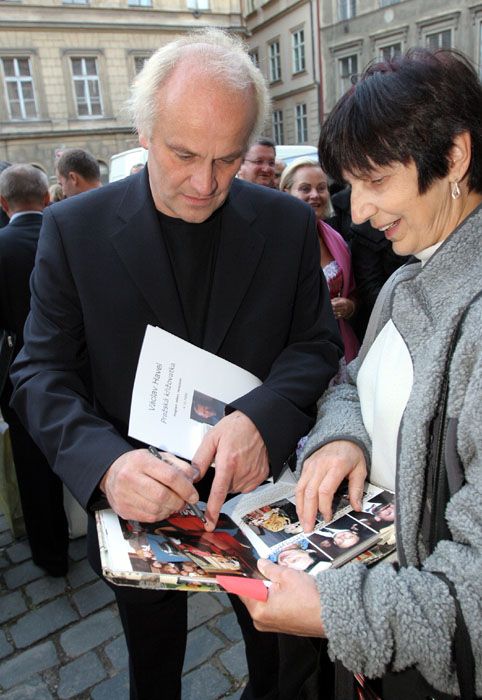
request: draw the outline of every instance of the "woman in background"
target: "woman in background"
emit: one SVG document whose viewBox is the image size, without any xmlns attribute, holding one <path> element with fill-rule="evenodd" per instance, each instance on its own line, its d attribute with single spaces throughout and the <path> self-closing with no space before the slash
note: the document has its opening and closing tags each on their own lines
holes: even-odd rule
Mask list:
<svg viewBox="0 0 482 700">
<path fill-rule="evenodd" d="M 330 199 L 326 175 L 316 161 L 308 158 L 300 158 L 286 167 L 281 176 L 280 189 L 306 202 L 313 208 L 316 215 L 320 247 L 320 264 L 329 288 L 333 311 L 338 322 L 345 349 L 345 362 L 348 363 L 356 357 L 359 347 L 359 343 L 353 330 L 347 320 L 352 317 L 356 309 L 355 292 L 355 284 L 351 264 L 350 252 L 342 236 L 323 220 L 329 213 Z M 346 373 L 343 366 L 339 378 L 345 379 Z"/>
</svg>

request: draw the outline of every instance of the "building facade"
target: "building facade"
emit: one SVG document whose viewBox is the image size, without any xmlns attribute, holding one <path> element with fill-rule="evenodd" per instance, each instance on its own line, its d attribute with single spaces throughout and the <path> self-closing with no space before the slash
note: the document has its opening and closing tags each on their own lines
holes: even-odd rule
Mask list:
<svg viewBox="0 0 482 700">
<path fill-rule="evenodd" d="M 53 180 L 55 157 L 66 147 L 88 148 L 98 159 L 105 180 L 111 155 L 138 145 L 124 108 L 132 79 L 152 52 L 181 32 L 208 25 L 221 27 L 245 36 L 254 62 L 261 68 L 269 84 L 273 108 L 266 132 L 278 143 L 317 143 L 320 122 L 370 60 L 403 51 L 412 45 L 454 47 L 464 51 L 479 68 L 482 64 L 482 2 L 467 0 L 295 0 L 0 0 L 0 160 L 34 163 L 43 168 Z"/>
<path fill-rule="evenodd" d="M 268 81 L 272 102 L 272 112 L 271 123 L 267 130 L 277 143 L 315 143 L 319 129 L 321 104 L 319 37 L 320 33 L 320 4 L 313 0 L 245 0 L 244 10 L 250 50 L 253 60 L 260 68 Z"/>
<path fill-rule="evenodd" d="M 213 25 L 244 33 L 239 0 L 82 0 L 0 0 L 0 159 L 12 162 L 28 162 L 38 165 L 53 179 L 55 158 L 65 147 L 87 148 L 99 161 L 104 181 L 107 177 L 109 159 L 114 153 L 139 145 L 124 108 L 131 82 L 151 53 L 178 34 L 204 25 Z"/>
<path fill-rule="evenodd" d="M 482 61 L 482 3 L 470 0 L 348 0 L 244 0 L 243 8 L 248 34 L 248 41 L 254 60 L 258 62 L 269 82 L 273 101 L 273 119 L 270 133 L 278 143 L 308 143 L 316 145 L 320 123 L 356 77 L 371 60 L 395 55 L 413 46 L 450 47 L 463 51 L 481 71 Z M 305 62 L 302 69 L 298 61 L 295 45 L 303 31 Z M 306 128 L 300 123 L 306 114 Z"/>
</svg>

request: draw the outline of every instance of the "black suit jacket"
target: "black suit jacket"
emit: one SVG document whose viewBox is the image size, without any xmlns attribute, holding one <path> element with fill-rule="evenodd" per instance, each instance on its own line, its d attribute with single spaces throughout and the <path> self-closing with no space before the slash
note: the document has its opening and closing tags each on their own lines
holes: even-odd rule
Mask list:
<svg viewBox="0 0 482 700">
<path fill-rule="evenodd" d="M 32 310 L 25 329 L 25 346 L 11 372 L 16 388 L 13 404 L 54 468 L 85 507 L 105 471 L 116 458 L 137 444 L 126 437 L 132 388 L 146 324 L 156 325 L 184 339 L 187 332 L 173 274 L 149 188 L 146 168 L 142 173 L 51 206 L 45 215 L 32 282 Z M 320 284 L 318 244 L 313 213 L 307 205 L 276 191 L 234 180 L 225 209 L 205 333 L 204 348 L 235 363 L 258 376 L 264 384 L 232 404 L 252 419 L 264 438 L 275 475 L 313 421 L 313 405 L 336 370 L 341 346 L 325 283 Z"/>
<path fill-rule="evenodd" d="M 14 357 L 23 345 L 23 329 L 30 307 L 30 300 L 29 279 L 33 268 L 40 230 L 42 222 L 42 213 L 32 213 L 20 214 L 0 230 L 0 328 L 16 333 L 16 340 L 14 350 Z M 8 401 L 12 387 L 8 378 L 2 395 L 3 399 Z"/>
<path fill-rule="evenodd" d="M 23 340 L 23 327 L 30 308 L 30 299 L 29 280 L 34 264 L 40 229 L 42 224 L 42 212 L 20 214 L 0 230 L 0 327 L 14 331 L 17 336 L 17 350 L 21 347 Z"/>
</svg>

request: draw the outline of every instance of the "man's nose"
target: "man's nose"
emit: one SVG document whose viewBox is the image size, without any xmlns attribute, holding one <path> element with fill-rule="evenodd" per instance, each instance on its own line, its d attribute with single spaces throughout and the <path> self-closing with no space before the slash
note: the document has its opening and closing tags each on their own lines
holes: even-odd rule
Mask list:
<svg viewBox="0 0 482 700">
<path fill-rule="evenodd" d="M 216 188 L 216 180 L 214 174 L 213 166 L 210 164 L 205 164 L 198 167 L 191 177 L 191 183 L 199 196 L 210 196 Z"/>
</svg>

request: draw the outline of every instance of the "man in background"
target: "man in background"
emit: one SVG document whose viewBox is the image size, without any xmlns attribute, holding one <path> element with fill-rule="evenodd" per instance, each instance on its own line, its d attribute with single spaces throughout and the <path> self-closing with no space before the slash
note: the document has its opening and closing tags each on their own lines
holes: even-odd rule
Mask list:
<svg viewBox="0 0 482 700">
<path fill-rule="evenodd" d="M 61 185 L 64 197 L 69 197 L 96 188 L 101 187 L 100 172 L 99 164 L 92 154 L 85 150 L 80 149 L 68 149 L 63 152 L 58 161 L 56 167 L 58 183 Z"/>
<path fill-rule="evenodd" d="M 274 143 L 270 138 L 262 137 L 256 140 L 250 147 L 244 156 L 242 163 L 238 172 L 238 178 L 257 184 L 273 188 L 275 185 L 275 172 L 276 152 Z"/>
<path fill-rule="evenodd" d="M 9 220 L 9 219 L 5 211 L 0 207 L 0 228 L 2 228 L 8 224 Z M 4 170 L 11 165 L 11 163 L 7 161 L 3 160 L 0 160 L 0 173 Z"/>
<path fill-rule="evenodd" d="M 14 358 L 23 345 L 23 327 L 30 308 L 29 278 L 33 267 L 44 209 L 49 203 L 48 181 L 46 176 L 39 168 L 26 164 L 17 164 L 6 168 L 0 175 L 0 203 L 10 220 L 8 225 L 0 229 L 0 327 L 15 336 Z M 9 426 L 12 449 L 25 525 L 34 563 L 53 576 L 61 576 L 67 573 L 68 526 L 63 506 L 63 483 L 52 471 L 44 456 L 21 423 L 16 413 L 9 405 L 12 389 L 11 381 L 8 377 L 0 397 L 2 414 Z"/>
</svg>

